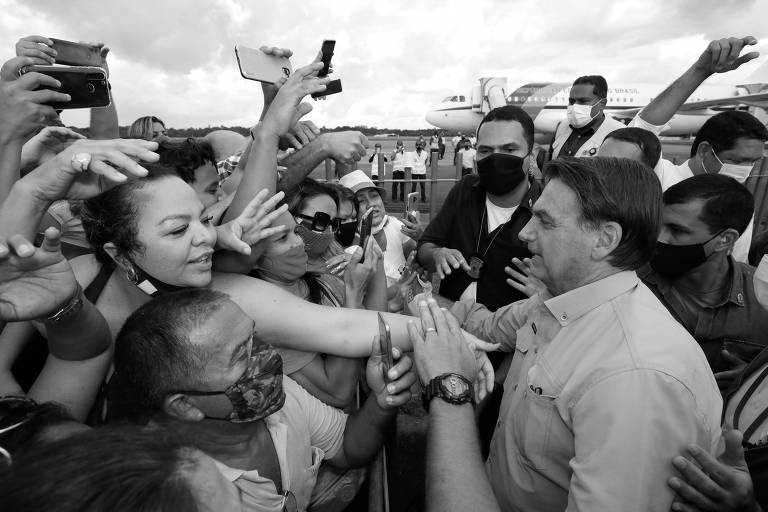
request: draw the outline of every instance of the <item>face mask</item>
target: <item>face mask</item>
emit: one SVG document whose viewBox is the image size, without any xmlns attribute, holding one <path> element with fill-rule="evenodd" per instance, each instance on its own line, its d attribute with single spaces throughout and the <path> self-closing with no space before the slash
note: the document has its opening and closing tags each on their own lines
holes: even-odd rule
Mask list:
<svg viewBox="0 0 768 512">
<path fill-rule="evenodd" d="M 306 274 L 308 258 L 304 246 L 299 245 L 282 254 L 274 257 L 263 255 L 259 263 L 259 272 L 267 275 L 279 281 L 289 283 L 297 280 Z"/>
<path fill-rule="evenodd" d="M 332 230 L 328 228 L 323 232 L 316 232 L 299 223 L 296 228 L 296 233 L 304 240 L 306 253 L 311 257 L 317 257 L 327 250 L 334 237 Z"/>
<path fill-rule="evenodd" d="M 344 247 L 348 247 L 353 243 L 357 227 L 357 221 L 350 221 L 348 222 L 342 222 L 336 235 L 337 241 Z"/>
<path fill-rule="evenodd" d="M 207 396 L 223 394 L 227 396 L 232 406 L 232 412 L 224 418 L 209 417 L 215 419 L 221 419 L 235 423 L 241 423 L 258 421 L 274 413 L 283 407 L 285 400 L 285 395 L 282 384 L 283 374 L 282 358 L 274 348 L 267 344 L 263 344 L 258 352 L 253 353 L 249 360 L 247 369 L 239 379 L 223 391 L 208 392 L 194 391 L 182 391 L 181 393 L 190 395 Z"/>
<path fill-rule="evenodd" d="M 594 105 L 585 105 L 575 104 L 567 106 L 567 118 L 570 125 L 575 128 L 581 128 L 589 124 L 594 118 L 591 114 L 592 109 L 597 103 Z"/>
<path fill-rule="evenodd" d="M 661 242 L 657 242 L 657 251 L 650 263 L 652 269 L 661 274 L 672 276 L 679 276 L 704 263 L 707 259 L 705 247 L 710 241 L 721 234 L 718 232 L 704 243 L 684 245 L 672 245 Z"/>
<path fill-rule="evenodd" d="M 503 195 L 511 191 L 521 182 L 526 178 L 527 172 L 523 168 L 525 158 L 503 153 L 494 153 L 482 159 L 477 161 L 477 167 L 480 183 L 487 193 L 498 196 Z"/>
<path fill-rule="evenodd" d="M 768 255 L 764 255 L 757 267 L 753 276 L 753 284 L 756 297 L 758 301 L 764 309 L 768 310 Z"/>
<path fill-rule="evenodd" d="M 740 183 L 743 184 L 751 173 L 754 164 L 744 165 L 740 165 L 729 163 L 723 163 L 713 150 L 713 154 L 721 166 L 719 172 L 719 174 L 731 177 Z"/>
</svg>

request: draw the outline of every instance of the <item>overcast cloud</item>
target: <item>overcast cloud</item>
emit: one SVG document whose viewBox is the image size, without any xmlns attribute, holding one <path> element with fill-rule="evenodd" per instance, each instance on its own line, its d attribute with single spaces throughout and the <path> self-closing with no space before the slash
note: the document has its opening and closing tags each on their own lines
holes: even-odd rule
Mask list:
<svg viewBox="0 0 768 512">
<path fill-rule="evenodd" d="M 30 33 L 72 40 L 104 41 L 110 48 L 111 81 L 121 124 L 128 124 L 141 115 L 156 114 L 173 127 L 201 127 L 211 125 L 250 125 L 259 117 L 262 99 L 259 83 L 241 79 L 233 51 L 235 43 L 256 47 L 265 44 L 292 48 L 294 68 L 312 60 L 324 38 L 337 39 L 334 61 L 335 77 L 342 79 L 344 92 L 318 103 L 308 117 L 320 125 L 360 124 L 398 128 L 428 127 L 423 113 L 446 94 L 466 94 L 480 76 L 506 76 L 513 87 L 532 81 L 569 81 L 581 74 L 603 74 L 611 82 L 670 82 L 697 57 L 710 39 L 733 35 L 755 35 L 765 56 L 730 75 L 713 77 L 712 82 L 743 83 L 760 67 L 760 81 L 768 82 L 768 4 L 762 0 L 595 0 L 591 2 L 492 0 L 399 0 L 368 3 L 345 0 L 274 0 L 270 2 L 238 0 L 134 0 L 130 1 L 62 0 L 15 1 L 0 0 L 0 58 L 11 58 L 15 40 Z M 68 112 L 63 116 L 66 124 L 87 125 L 87 112 Z"/>
</svg>

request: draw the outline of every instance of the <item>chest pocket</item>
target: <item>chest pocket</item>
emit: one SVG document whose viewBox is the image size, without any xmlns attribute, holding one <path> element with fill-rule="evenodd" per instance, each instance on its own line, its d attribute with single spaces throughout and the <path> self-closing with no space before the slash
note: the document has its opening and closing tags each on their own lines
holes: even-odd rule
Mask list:
<svg viewBox="0 0 768 512">
<path fill-rule="evenodd" d="M 517 441 L 523 463 L 537 470 L 546 470 L 552 459 L 549 453 L 552 436 L 557 413 L 555 401 L 558 397 L 551 379 L 542 370 L 540 366 L 533 364 L 528 370 L 524 382 L 522 378 L 520 385 L 525 383 L 526 387 L 522 393 L 519 409 L 516 414 L 519 433 Z M 535 354 L 529 354 L 528 357 L 535 357 Z"/>
<path fill-rule="evenodd" d="M 300 481 L 292 481 L 290 490 L 294 493 L 300 510 L 306 508 L 310 502 L 312 492 L 315 486 L 320 466 L 323 461 L 325 454 L 323 450 L 316 447 L 312 447 L 312 458 L 310 466 L 305 469 Z"/>
</svg>

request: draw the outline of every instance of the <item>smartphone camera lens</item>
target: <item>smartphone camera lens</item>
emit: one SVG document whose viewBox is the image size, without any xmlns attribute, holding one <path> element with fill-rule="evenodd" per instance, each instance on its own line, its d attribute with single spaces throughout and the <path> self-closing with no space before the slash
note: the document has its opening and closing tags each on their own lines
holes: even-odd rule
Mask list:
<svg viewBox="0 0 768 512">
<path fill-rule="evenodd" d="M 87 86 L 87 88 L 88 92 L 92 94 L 95 93 L 95 87 L 92 83 L 88 83 Z"/>
</svg>

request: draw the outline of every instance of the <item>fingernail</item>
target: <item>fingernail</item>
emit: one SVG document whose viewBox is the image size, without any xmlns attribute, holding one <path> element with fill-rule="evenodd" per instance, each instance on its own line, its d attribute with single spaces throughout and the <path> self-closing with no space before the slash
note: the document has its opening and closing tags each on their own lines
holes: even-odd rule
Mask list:
<svg viewBox="0 0 768 512">
<path fill-rule="evenodd" d="M 394 369 L 390 369 L 387 374 L 390 379 L 395 379 L 397 378 L 397 374 Z"/>
<path fill-rule="evenodd" d="M 391 404 L 393 403 L 394 399 L 391 397 L 386 397 L 386 403 Z"/>
<path fill-rule="evenodd" d="M 683 457 L 677 457 L 673 458 L 672 462 L 675 467 L 679 469 L 684 469 L 687 465 L 688 464 L 687 460 Z"/>
<path fill-rule="evenodd" d="M 395 388 L 394 385 L 389 385 L 388 387 L 387 385 L 387 390 L 389 393 L 393 393 L 395 392 Z"/>
<path fill-rule="evenodd" d="M 24 244 L 19 247 L 19 255 L 22 256 L 26 256 L 32 254 L 33 250 L 32 246 L 27 244 Z"/>
<path fill-rule="evenodd" d="M 675 477 L 671 477 L 669 480 L 669 485 L 674 488 L 678 488 L 680 487 L 680 483 L 679 479 Z"/>
</svg>

